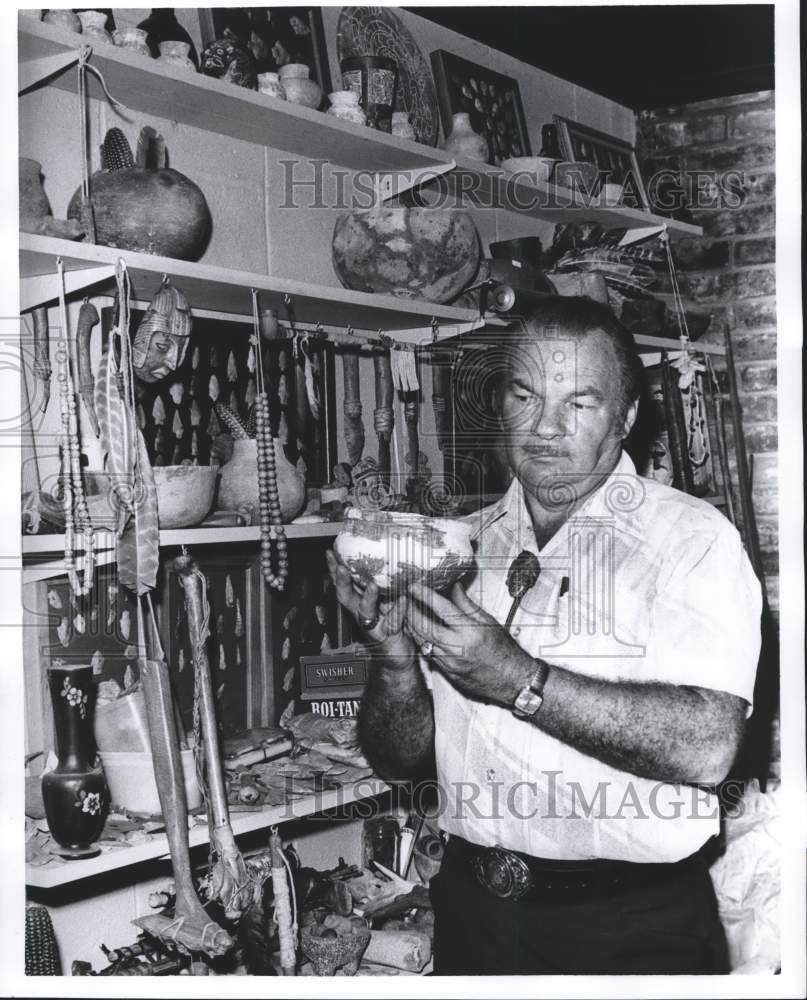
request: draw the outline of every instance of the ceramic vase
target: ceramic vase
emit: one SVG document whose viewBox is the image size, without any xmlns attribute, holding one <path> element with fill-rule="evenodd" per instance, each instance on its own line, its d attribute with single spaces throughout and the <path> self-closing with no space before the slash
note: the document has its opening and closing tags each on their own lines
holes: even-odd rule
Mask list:
<svg viewBox="0 0 807 1000">
<path fill-rule="evenodd" d="M 221 469 L 217 509 L 231 511 L 246 509 L 256 513 L 259 506 L 256 439 L 235 439 L 232 457 Z M 305 500 L 305 481 L 297 470 L 286 458 L 282 444 L 278 438 L 273 438 L 280 509 L 284 523 L 288 523 L 302 510 Z"/>
<path fill-rule="evenodd" d="M 359 96 L 354 91 L 334 91 L 328 95 L 330 106 L 326 113 L 333 117 L 360 125 L 366 125 L 366 116 L 359 104 Z"/>
<path fill-rule="evenodd" d="M 393 112 L 391 130 L 393 135 L 410 140 L 415 141 L 416 137 L 415 131 L 410 121 L 408 112 L 402 111 L 398 112 Z"/>
<path fill-rule="evenodd" d="M 103 769 L 94 766 L 94 748 L 92 716 L 95 696 L 92 665 L 74 666 L 57 665 L 47 669 L 54 718 L 57 767 L 42 777 L 42 792 L 46 816 L 51 835 L 59 845 L 59 853 L 66 858 L 74 859 L 91 857 L 101 852 L 99 848 L 91 846 L 100 836 L 106 816 L 109 798 Z"/>
<path fill-rule="evenodd" d="M 171 40 L 166 40 L 159 43 L 159 62 L 189 72 L 196 72 L 196 67 L 189 56 L 190 44 L 186 42 Z"/>
<path fill-rule="evenodd" d="M 47 10 L 43 18 L 43 22 L 68 30 L 79 33 L 82 31 L 82 25 L 80 19 L 72 10 L 66 9 L 54 9 L 52 10 Z"/>
<path fill-rule="evenodd" d="M 452 115 L 452 129 L 450 135 L 446 138 L 442 148 L 451 153 L 465 158 L 487 162 L 489 158 L 489 152 L 487 140 L 473 130 L 468 113 L 459 112 Z"/>
<path fill-rule="evenodd" d="M 106 29 L 107 16 L 105 12 L 94 10 L 88 10 L 77 13 L 82 26 L 82 34 L 91 42 L 99 42 L 105 44 L 113 44 L 113 40 L 111 35 Z"/>
<path fill-rule="evenodd" d="M 19 225 L 21 230 L 28 232 L 36 232 L 42 219 L 52 215 L 51 207 L 43 186 L 40 163 L 30 158 L 19 157 Z"/>
<path fill-rule="evenodd" d="M 190 35 L 184 27 L 178 22 L 173 8 L 158 8 L 152 10 L 149 17 L 139 23 L 137 27 L 147 32 L 147 43 L 151 54 L 154 58 L 158 58 L 160 54 L 160 43 L 164 41 L 175 41 L 187 43 L 189 47 L 188 55 L 197 71 L 199 64 L 198 55 Z"/>
<path fill-rule="evenodd" d="M 277 72 L 266 72 L 258 75 L 257 79 L 259 92 L 265 95 L 281 100 L 286 100 L 286 94 Z"/>
<path fill-rule="evenodd" d="M 378 55 L 357 55 L 344 58 L 340 64 L 343 88 L 355 91 L 359 96 L 360 105 L 366 114 L 368 126 L 380 131 L 391 132 L 391 120 L 398 88 L 398 65 L 395 59 Z"/>
<path fill-rule="evenodd" d="M 310 73 L 309 67 L 304 64 L 288 64 L 280 68 L 280 77 L 288 102 L 315 109 L 319 107 L 322 101 L 323 93 L 322 88 L 314 81 L 309 79 Z"/>
<path fill-rule="evenodd" d="M 152 56 L 147 42 L 147 33 L 142 29 L 130 27 L 125 28 L 114 31 L 113 36 L 114 45 L 147 57 Z"/>
</svg>

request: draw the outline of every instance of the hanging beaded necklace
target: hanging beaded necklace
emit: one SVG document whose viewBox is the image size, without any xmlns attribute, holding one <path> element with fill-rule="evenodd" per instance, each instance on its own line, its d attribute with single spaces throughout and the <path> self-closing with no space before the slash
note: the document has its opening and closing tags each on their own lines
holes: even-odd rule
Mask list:
<svg viewBox="0 0 807 1000">
<path fill-rule="evenodd" d="M 78 596 L 84 596 L 92 590 L 95 564 L 95 540 L 82 481 L 75 391 L 71 370 L 64 278 L 64 265 L 62 259 L 58 258 L 60 325 L 59 339 L 56 353 L 62 429 L 61 442 L 61 485 L 65 525 L 64 562 L 71 589 Z M 84 555 L 79 570 L 74 550 L 76 531 L 81 532 Z"/>
<path fill-rule="evenodd" d="M 261 542 L 261 569 L 264 580 L 273 590 L 283 591 L 288 574 L 288 560 L 287 545 L 280 507 L 268 395 L 265 389 L 257 290 L 252 288 L 253 332 L 251 338 L 252 347 L 255 352 L 257 393 L 254 405 L 256 434 Z M 272 554 L 272 541 L 274 537 L 277 551 L 277 572 L 273 571 Z"/>
</svg>

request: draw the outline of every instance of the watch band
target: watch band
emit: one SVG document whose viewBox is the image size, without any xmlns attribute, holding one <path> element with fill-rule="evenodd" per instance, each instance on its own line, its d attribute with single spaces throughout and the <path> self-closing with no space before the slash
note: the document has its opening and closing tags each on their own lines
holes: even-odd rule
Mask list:
<svg viewBox="0 0 807 1000">
<path fill-rule="evenodd" d="M 512 710 L 513 714 L 519 718 L 533 718 L 539 710 L 543 702 L 543 691 L 551 669 L 548 664 L 542 660 L 538 660 L 536 669 L 530 680 L 521 690 L 516 697 Z"/>
</svg>

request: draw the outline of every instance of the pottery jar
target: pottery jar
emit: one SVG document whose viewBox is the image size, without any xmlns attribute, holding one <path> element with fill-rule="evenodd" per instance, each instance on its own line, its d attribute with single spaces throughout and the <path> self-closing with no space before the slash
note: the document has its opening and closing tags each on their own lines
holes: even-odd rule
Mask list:
<svg viewBox="0 0 807 1000">
<path fill-rule="evenodd" d="M 455 155 L 470 159 L 488 162 L 489 158 L 489 150 L 487 140 L 473 130 L 468 113 L 460 112 L 453 114 L 451 132 L 443 144 L 443 149 Z"/>
<path fill-rule="evenodd" d="M 296 63 L 282 66 L 280 70 L 280 79 L 283 85 L 288 102 L 315 109 L 319 107 L 322 101 L 323 92 L 318 83 L 309 79 L 310 71 L 308 65 Z"/>
<path fill-rule="evenodd" d="M 151 10 L 149 16 L 136 25 L 147 33 L 147 42 L 152 57 L 158 58 L 160 54 L 159 44 L 164 41 L 178 41 L 187 43 L 189 47 L 188 55 L 198 71 L 199 59 L 191 37 L 185 28 L 178 22 L 173 8 L 157 8 Z"/>
<path fill-rule="evenodd" d="M 66 9 L 48 9 L 43 18 L 44 22 L 64 29 L 79 33 L 82 33 L 82 24 L 78 16 L 72 10 Z"/>
<path fill-rule="evenodd" d="M 42 219 L 52 215 L 51 207 L 43 186 L 40 163 L 30 158 L 19 157 L 19 226 L 22 231 L 31 232 L 36 232 Z"/>
<path fill-rule="evenodd" d="M 415 131 L 409 120 L 409 113 L 405 111 L 392 112 L 392 121 L 391 130 L 393 135 L 410 140 L 415 141 L 416 137 Z"/>
<path fill-rule="evenodd" d="M 132 27 L 127 27 L 113 32 L 113 38 L 114 44 L 118 47 L 126 49 L 148 57 L 151 55 L 147 42 L 147 32 L 141 29 Z"/>
<path fill-rule="evenodd" d="M 242 509 L 252 511 L 256 524 L 259 504 L 257 461 L 257 443 L 255 439 L 235 439 L 233 446 L 233 453 L 229 461 L 222 467 L 216 508 L 220 510 L 235 511 Z M 302 510 L 305 500 L 305 481 L 294 466 L 286 458 L 282 444 L 278 438 L 273 438 L 280 510 L 284 524 L 294 518 Z"/>
<path fill-rule="evenodd" d="M 223 36 L 207 46 L 202 54 L 200 62 L 201 73 L 231 84 L 253 90 L 257 89 L 256 74 L 256 61 L 251 49 L 230 28 L 225 28 Z"/>
<path fill-rule="evenodd" d="M 82 27 L 82 34 L 89 40 L 109 44 L 113 43 L 112 36 L 106 29 L 107 16 L 105 12 L 94 10 L 80 11 L 78 14 Z"/>
<path fill-rule="evenodd" d="M 105 821 L 109 798 L 103 770 L 94 766 L 93 727 L 92 720 L 95 693 L 92 665 L 71 666 L 53 665 L 47 671 L 54 721 L 57 767 L 42 777 L 42 795 L 50 833 L 60 846 L 59 853 L 71 859 L 91 857 L 101 852 L 91 844 L 100 836 Z"/>
<path fill-rule="evenodd" d="M 196 72 L 196 67 L 189 56 L 190 48 L 190 44 L 186 42 L 173 40 L 166 40 L 159 43 L 158 47 L 160 52 L 159 61 L 162 64 L 166 64 L 185 71 L 192 72 Z"/>
<path fill-rule="evenodd" d="M 286 100 L 286 94 L 278 73 L 274 72 L 266 72 L 258 75 L 257 79 L 259 92 L 265 95 L 273 97 L 280 100 Z"/>
<path fill-rule="evenodd" d="M 353 91 L 346 90 L 332 92 L 328 95 L 330 106 L 326 113 L 332 117 L 362 125 L 366 125 L 366 116 L 359 104 L 359 95 Z"/>
</svg>

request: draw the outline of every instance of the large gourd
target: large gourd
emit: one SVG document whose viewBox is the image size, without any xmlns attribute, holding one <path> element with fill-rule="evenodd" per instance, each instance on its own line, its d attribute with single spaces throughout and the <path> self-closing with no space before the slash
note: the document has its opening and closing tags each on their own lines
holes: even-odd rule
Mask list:
<svg viewBox="0 0 807 1000">
<path fill-rule="evenodd" d="M 199 260 L 207 244 L 211 228 L 211 217 L 204 195 L 197 185 L 180 172 L 168 167 L 164 139 L 153 128 L 146 126 L 141 131 L 135 159 L 123 133 L 117 128 L 108 130 L 102 148 L 102 169 L 90 177 L 90 190 L 98 244 L 185 260 Z M 79 188 L 68 206 L 68 218 L 81 219 L 81 192 Z"/>
</svg>

